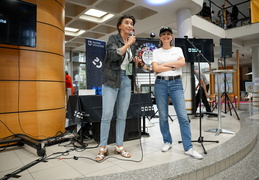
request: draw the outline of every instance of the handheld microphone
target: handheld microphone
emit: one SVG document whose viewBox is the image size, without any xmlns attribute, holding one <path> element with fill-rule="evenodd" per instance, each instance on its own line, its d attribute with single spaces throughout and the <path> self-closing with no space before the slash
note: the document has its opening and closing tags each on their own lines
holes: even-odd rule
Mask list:
<svg viewBox="0 0 259 180">
<path fill-rule="evenodd" d="M 135 34 L 135 32 L 134 31 L 130 31 L 129 37 L 130 36 L 134 36 Z"/>
<path fill-rule="evenodd" d="M 133 29 L 134 30 L 130 31 L 128 38 L 132 36 L 135 36 L 135 30 Z M 136 42 L 133 42 L 133 46 L 135 43 Z"/>
</svg>

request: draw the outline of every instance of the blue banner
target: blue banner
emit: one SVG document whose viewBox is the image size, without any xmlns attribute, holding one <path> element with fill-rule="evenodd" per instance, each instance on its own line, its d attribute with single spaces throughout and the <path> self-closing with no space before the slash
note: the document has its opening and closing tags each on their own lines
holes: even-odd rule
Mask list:
<svg viewBox="0 0 259 180">
<path fill-rule="evenodd" d="M 91 89 L 99 87 L 101 87 L 102 83 L 101 84 L 102 74 L 102 70 L 105 57 L 106 53 L 106 43 L 105 41 L 101 41 L 99 40 L 86 38 L 86 73 L 87 85 L 87 89 Z"/>
</svg>

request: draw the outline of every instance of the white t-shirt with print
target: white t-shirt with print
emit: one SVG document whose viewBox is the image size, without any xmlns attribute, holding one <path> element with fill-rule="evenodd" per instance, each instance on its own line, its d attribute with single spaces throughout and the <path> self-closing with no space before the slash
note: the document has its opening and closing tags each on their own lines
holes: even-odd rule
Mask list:
<svg viewBox="0 0 259 180">
<path fill-rule="evenodd" d="M 156 63 L 160 64 L 168 62 L 175 61 L 180 57 L 182 57 L 184 58 L 183 52 L 181 48 L 179 47 L 173 47 L 169 49 L 158 48 L 160 49 L 155 49 L 153 52 L 153 58 L 152 62 L 158 62 Z M 174 71 L 172 70 L 164 72 L 158 73 L 155 74 L 158 76 L 173 76 L 182 75 L 182 68 L 179 68 Z"/>
</svg>

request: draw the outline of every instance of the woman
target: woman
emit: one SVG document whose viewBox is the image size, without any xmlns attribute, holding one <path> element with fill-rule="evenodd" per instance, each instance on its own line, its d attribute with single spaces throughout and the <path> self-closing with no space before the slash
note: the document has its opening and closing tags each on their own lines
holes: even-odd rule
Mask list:
<svg viewBox="0 0 259 180">
<path fill-rule="evenodd" d="M 134 46 L 132 46 L 136 39 L 134 35 L 132 35 L 133 29 L 135 22 L 135 18 L 130 15 L 124 15 L 118 19 L 117 26 L 118 34 L 110 36 L 107 44 L 106 51 L 106 58 L 103 71 L 102 88 L 102 117 L 101 121 L 100 142 L 100 149 L 98 154 L 96 157 L 96 161 L 98 162 L 104 159 L 109 153 L 107 147 L 106 148 L 110 127 L 111 119 L 112 119 L 115 101 L 117 105 L 116 122 L 116 145 L 114 150 L 115 154 L 121 154 L 123 157 L 130 158 L 131 154 L 123 147 L 123 142 L 126 123 L 126 118 L 131 96 L 131 80 L 126 73 L 127 66 L 132 60 L 135 53 Z"/>
<path fill-rule="evenodd" d="M 154 50 L 153 54 L 153 58 L 152 65 L 153 69 L 156 74 L 156 77 L 154 89 L 157 107 L 159 111 L 159 120 L 160 128 L 163 138 L 164 144 L 162 148 L 162 152 L 167 152 L 171 147 L 172 142 L 172 138 L 170 133 L 168 119 L 168 96 L 171 99 L 175 109 L 178 118 L 183 145 L 185 153 L 186 154 L 198 159 L 202 159 L 204 157 L 193 149 L 191 141 L 191 133 L 189 121 L 187 114 L 183 89 L 181 76 L 182 74 L 182 67 L 185 66 L 185 60 L 183 54 L 182 49 L 178 47 L 173 47 L 173 33 L 171 28 L 167 27 L 160 28 L 160 40 L 161 48 Z"/>
</svg>

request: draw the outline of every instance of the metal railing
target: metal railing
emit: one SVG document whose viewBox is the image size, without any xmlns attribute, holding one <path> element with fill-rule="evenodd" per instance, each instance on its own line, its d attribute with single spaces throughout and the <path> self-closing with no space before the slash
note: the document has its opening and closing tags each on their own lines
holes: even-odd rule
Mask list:
<svg viewBox="0 0 259 180">
<path fill-rule="evenodd" d="M 229 0 L 221 1 L 224 3 L 220 4 L 218 2 L 220 1 L 214 0 L 207 0 L 207 4 L 210 8 L 212 13 L 213 10 L 215 18 L 211 17 L 209 18 L 211 22 L 216 24 L 221 27 L 225 29 L 233 27 L 246 25 L 251 23 L 250 1 L 251 0 L 246 0 L 242 2 L 236 3 L 235 0 Z M 232 22 L 231 14 L 234 6 L 236 6 L 238 9 L 238 19 L 234 22 L 235 21 Z M 213 19 L 216 19 L 216 21 L 213 21 Z M 200 15 L 200 14 L 201 13 L 197 14 Z"/>
</svg>

